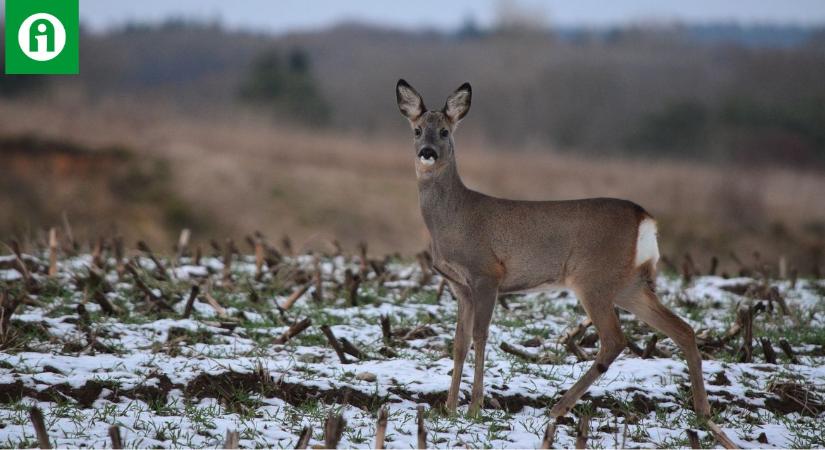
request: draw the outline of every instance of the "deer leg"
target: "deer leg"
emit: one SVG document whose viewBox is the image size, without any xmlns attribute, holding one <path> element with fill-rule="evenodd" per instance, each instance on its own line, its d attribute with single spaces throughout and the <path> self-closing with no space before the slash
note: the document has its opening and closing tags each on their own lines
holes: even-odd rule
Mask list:
<svg viewBox="0 0 825 450">
<path fill-rule="evenodd" d="M 455 413 L 457 406 L 462 374 L 464 365 L 471 341 L 473 329 L 473 306 L 469 289 L 466 287 L 450 282 L 451 289 L 456 294 L 458 301 L 458 311 L 455 338 L 453 343 L 454 351 L 454 365 L 452 373 L 451 383 L 447 399 L 446 406 L 447 411 L 451 413 Z"/>
<path fill-rule="evenodd" d="M 702 360 L 695 339 L 695 333 L 691 326 L 676 315 L 661 303 L 657 295 L 649 287 L 645 286 L 640 288 L 636 295 L 620 299 L 619 306 L 627 310 L 652 327 L 668 336 L 678 345 L 685 355 L 688 366 L 692 388 L 694 409 L 698 416 L 708 418 L 711 411 L 706 392 L 702 372 Z"/>
<path fill-rule="evenodd" d="M 551 409 L 550 414 L 554 419 L 566 415 L 586 391 L 608 368 L 610 364 L 614 361 L 626 346 L 626 341 L 621 329 L 619 321 L 612 307 L 613 294 L 608 294 L 604 291 L 594 291 L 592 292 L 577 292 L 577 296 L 596 329 L 600 340 L 600 346 L 594 363 L 570 389 L 566 391 L 562 397 Z M 610 307 L 605 307 L 603 302 L 608 299 Z"/>
<path fill-rule="evenodd" d="M 472 299 L 474 306 L 473 329 L 472 333 L 475 356 L 474 378 L 470 406 L 468 411 L 469 415 L 477 415 L 483 403 L 484 393 L 484 380 L 485 350 L 489 332 L 489 328 L 497 298 L 497 281 L 484 279 L 476 282 L 472 288 Z"/>
</svg>

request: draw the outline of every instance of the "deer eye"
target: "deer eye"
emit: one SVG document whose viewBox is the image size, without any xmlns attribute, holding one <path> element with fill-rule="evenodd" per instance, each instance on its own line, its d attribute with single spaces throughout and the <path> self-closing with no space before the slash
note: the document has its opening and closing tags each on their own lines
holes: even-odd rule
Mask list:
<svg viewBox="0 0 825 450">
<path fill-rule="evenodd" d="M 447 138 L 449 134 L 449 131 L 445 128 L 444 128 L 440 130 L 440 134 L 441 138 Z"/>
<path fill-rule="evenodd" d="M 414 133 L 415 137 L 420 137 L 422 134 L 422 129 L 419 127 L 417 127 L 414 129 Z"/>
</svg>

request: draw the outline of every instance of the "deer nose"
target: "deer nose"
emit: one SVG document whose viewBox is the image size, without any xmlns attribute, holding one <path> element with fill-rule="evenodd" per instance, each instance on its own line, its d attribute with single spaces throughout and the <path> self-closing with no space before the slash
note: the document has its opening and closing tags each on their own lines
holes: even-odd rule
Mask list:
<svg viewBox="0 0 825 450">
<path fill-rule="evenodd" d="M 420 149 L 418 153 L 418 157 L 421 159 L 425 159 L 430 160 L 430 159 L 435 160 L 439 157 L 436 151 L 432 148 L 428 147 L 423 147 L 425 148 Z"/>
</svg>

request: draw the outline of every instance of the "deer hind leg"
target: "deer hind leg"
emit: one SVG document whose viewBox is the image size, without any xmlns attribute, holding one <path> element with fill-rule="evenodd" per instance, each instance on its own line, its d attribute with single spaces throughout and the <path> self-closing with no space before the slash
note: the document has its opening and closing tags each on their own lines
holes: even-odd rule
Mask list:
<svg viewBox="0 0 825 450">
<path fill-rule="evenodd" d="M 685 355 L 688 366 L 692 388 L 694 409 L 698 416 L 708 418 L 711 411 L 706 392 L 702 372 L 702 360 L 695 339 L 695 334 L 693 328 L 662 304 L 656 294 L 646 283 L 642 283 L 635 291 L 635 295 L 624 296 L 617 302 L 619 306 L 625 309 L 650 326 L 668 336 L 678 345 Z"/>
<path fill-rule="evenodd" d="M 588 290 L 577 290 L 576 293 L 581 303 L 596 329 L 600 340 L 600 346 L 594 363 L 582 376 L 557 402 L 552 408 L 550 412 L 551 417 L 556 418 L 566 415 L 586 391 L 608 368 L 626 346 L 626 341 L 618 319 L 613 309 L 613 301 L 616 295 L 615 291 L 610 289 Z"/>
<path fill-rule="evenodd" d="M 446 404 L 447 411 L 451 413 L 455 413 L 457 406 L 463 368 L 470 345 L 473 331 L 474 315 L 474 310 L 470 292 L 468 288 L 451 282 L 450 285 L 452 290 L 458 298 L 458 312 L 455 337 L 453 346 L 454 348 L 454 364 L 451 382 Z"/>
</svg>

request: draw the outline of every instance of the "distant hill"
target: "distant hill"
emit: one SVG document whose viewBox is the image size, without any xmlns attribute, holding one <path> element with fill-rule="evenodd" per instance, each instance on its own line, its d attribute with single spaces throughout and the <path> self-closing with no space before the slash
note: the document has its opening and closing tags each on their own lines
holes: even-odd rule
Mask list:
<svg viewBox="0 0 825 450">
<path fill-rule="evenodd" d="M 808 27 L 789 25 L 742 25 L 734 23 L 715 23 L 713 24 L 672 24 L 659 27 L 666 31 L 678 33 L 688 41 L 712 45 L 737 45 L 752 48 L 791 48 L 805 45 L 823 33 L 823 27 Z M 556 35 L 569 40 L 578 40 L 583 38 L 597 36 L 605 39 L 621 33 L 628 29 L 611 27 L 602 29 L 590 29 L 579 27 L 563 27 L 553 30 Z"/>
<path fill-rule="evenodd" d="M 825 137 L 820 127 L 825 101 L 825 50 L 825 32 L 821 29 L 772 26 L 701 25 L 641 26 L 607 30 L 502 31 L 465 28 L 452 33 L 402 31 L 357 24 L 345 24 L 321 31 L 271 35 L 226 30 L 219 25 L 174 21 L 159 25 L 135 25 L 103 34 L 87 34 L 82 38 L 81 75 L 58 83 L 80 87 L 92 100 L 124 95 L 164 101 L 191 113 L 238 107 L 239 89 L 255 58 L 267 51 L 287 53 L 297 48 L 308 56 L 309 69 L 324 102 L 332 107 L 328 126 L 368 132 L 398 132 L 405 126 L 396 113 L 393 90 L 397 78 L 405 77 L 424 93 L 428 106 L 439 107 L 448 93 L 465 80 L 473 83 L 476 92 L 467 131 L 506 149 L 532 145 L 609 154 L 629 153 L 704 159 L 800 164 L 825 163 Z"/>
</svg>

